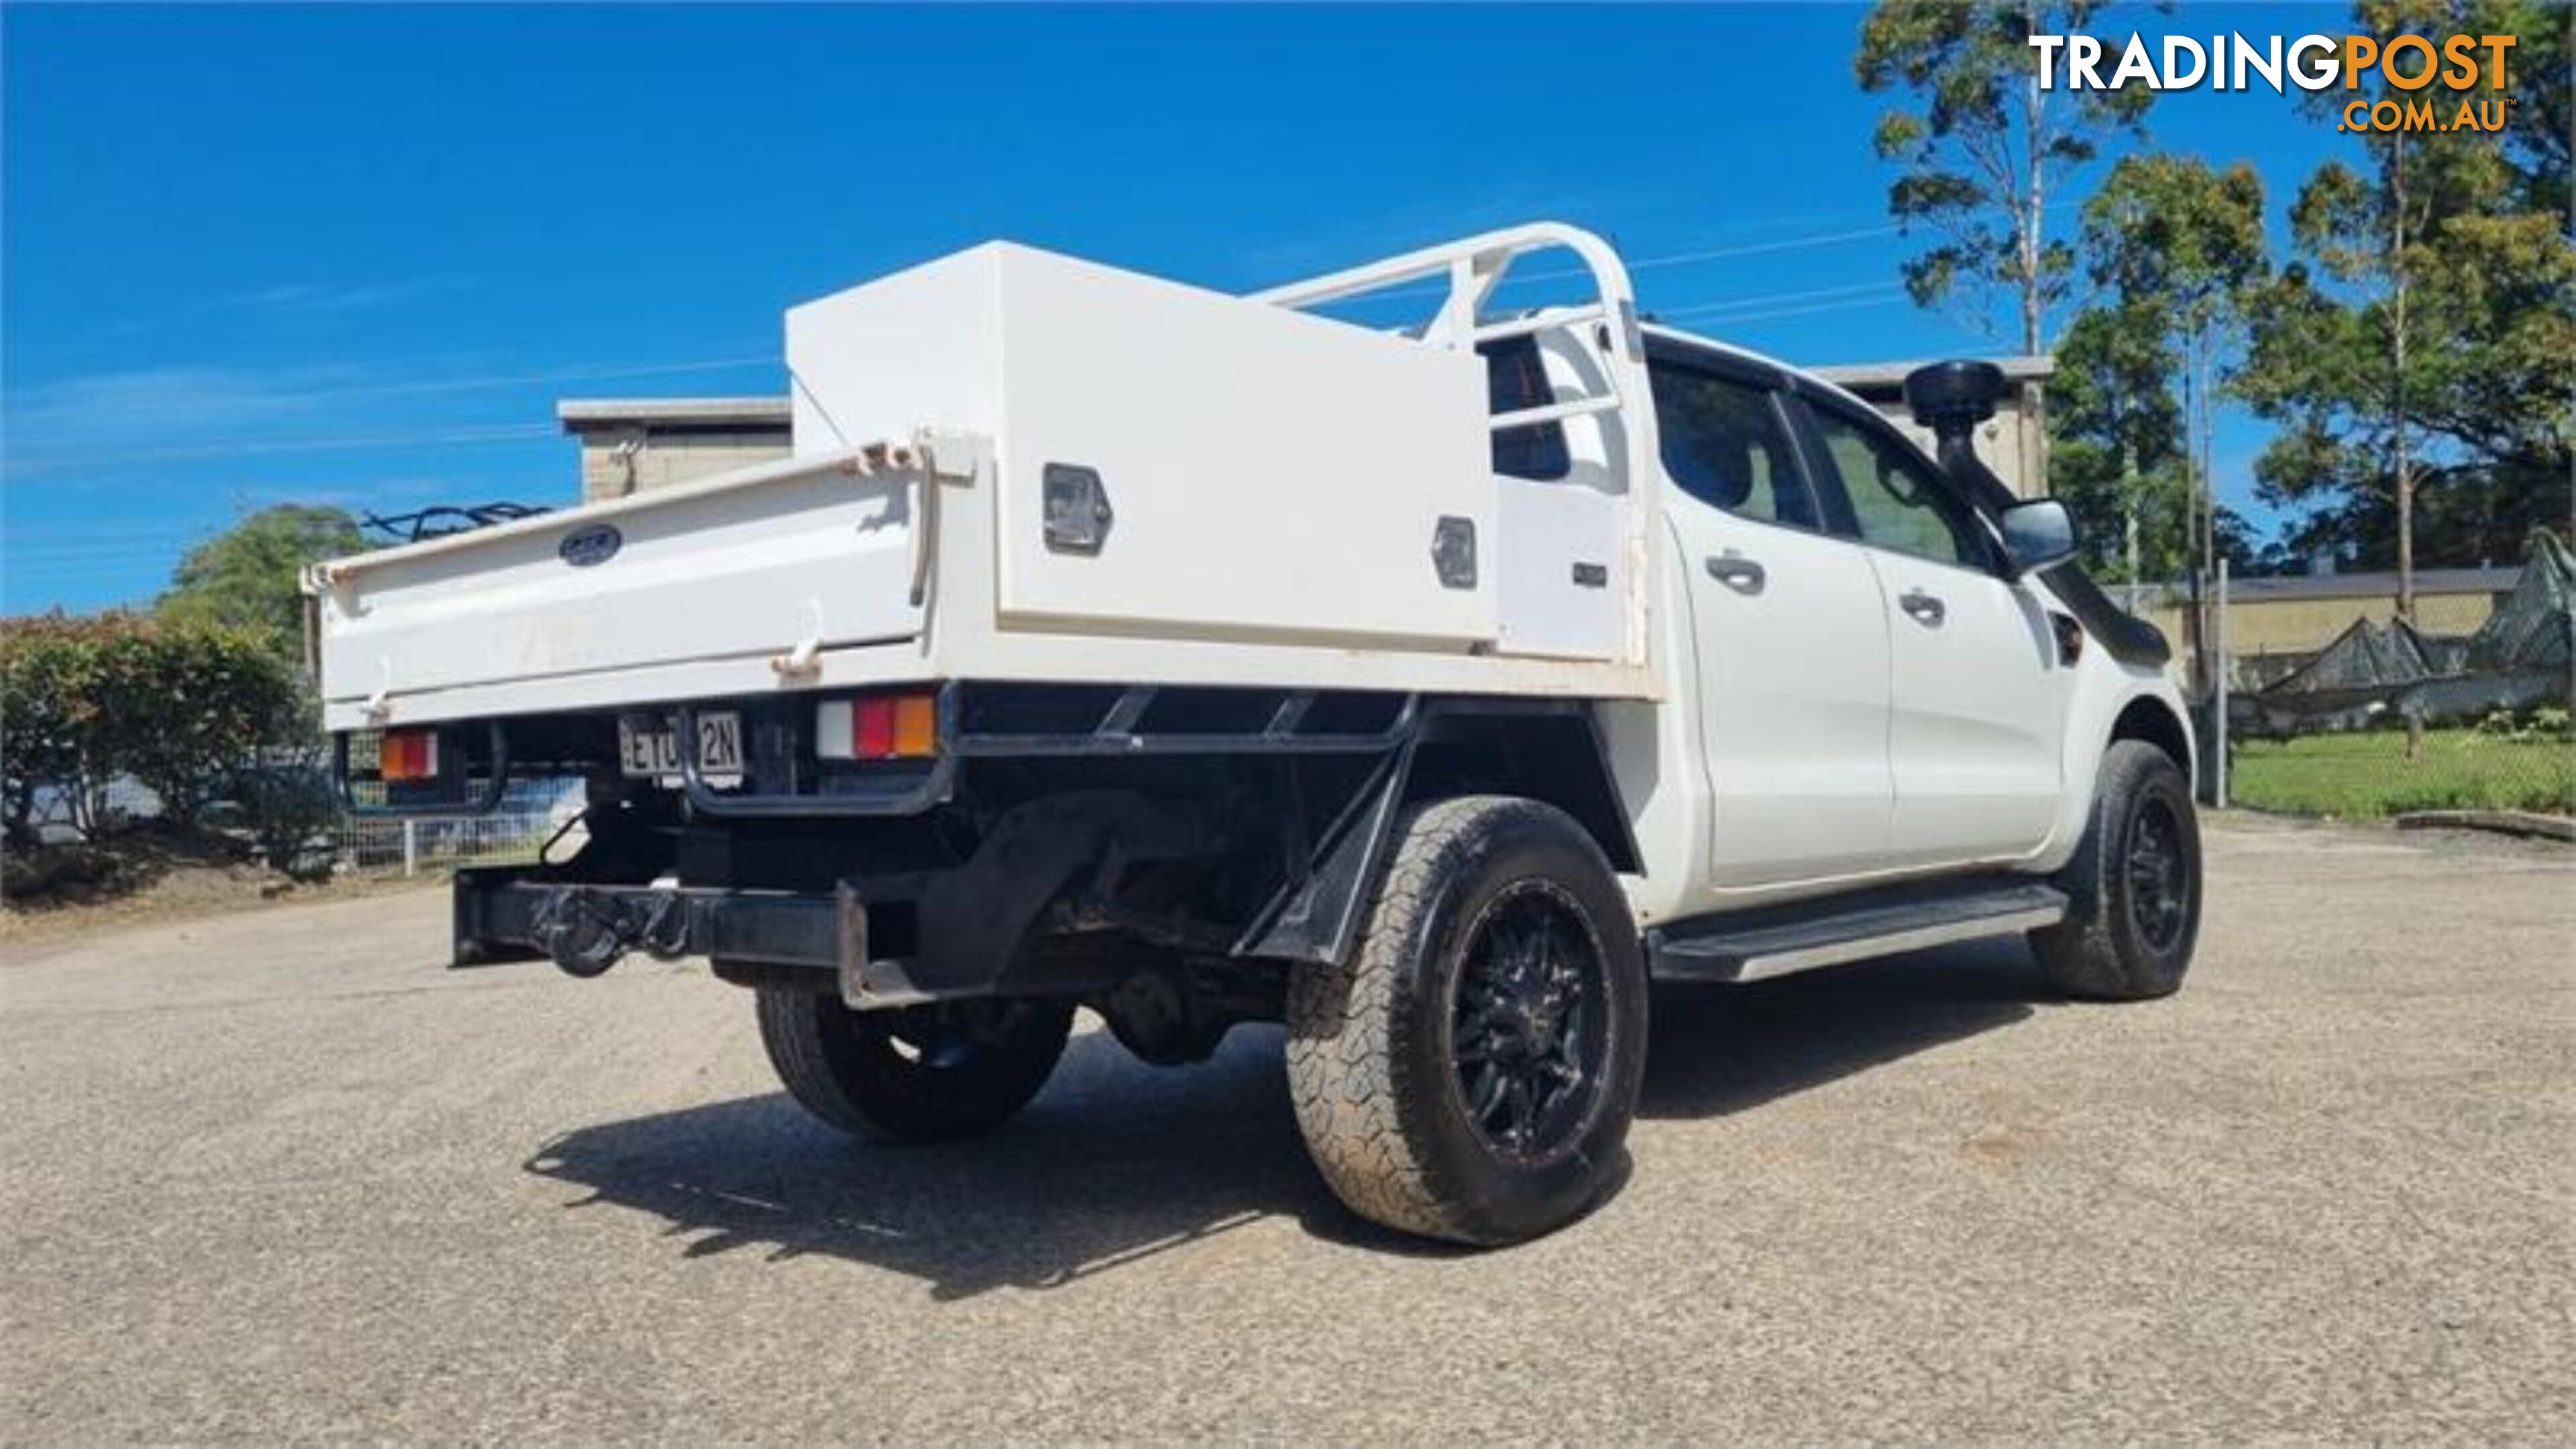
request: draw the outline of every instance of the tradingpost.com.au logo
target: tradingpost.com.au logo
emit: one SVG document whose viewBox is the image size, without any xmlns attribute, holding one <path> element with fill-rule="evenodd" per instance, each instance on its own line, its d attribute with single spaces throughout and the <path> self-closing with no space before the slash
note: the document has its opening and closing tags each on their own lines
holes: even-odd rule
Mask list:
<svg viewBox="0 0 2576 1449">
<path fill-rule="evenodd" d="M 2209 38 L 2168 35 L 2157 45 L 2134 33 L 2105 74 L 2106 48 L 2101 39 L 2086 35 L 2033 35 L 2028 42 L 2038 52 L 2041 90 L 2056 90 L 2062 82 L 2070 90 L 2117 90 L 2135 82 L 2154 90 L 2247 90 L 2263 87 L 2284 95 L 2291 86 L 2308 92 L 2355 91 L 2375 72 L 2397 91 L 2416 93 L 2401 99 L 2352 99 L 2343 107 L 2338 129 L 2346 131 L 2501 131 L 2514 101 L 2502 93 L 2507 83 L 2507 54 L 2517 42 L 2512 35 L 2393 36 L 2383 41 L 2370 36 L 2310 34 L 2286 42 L 2278 34 L 2258 41 L 2233 33 Z"/>
</svg>

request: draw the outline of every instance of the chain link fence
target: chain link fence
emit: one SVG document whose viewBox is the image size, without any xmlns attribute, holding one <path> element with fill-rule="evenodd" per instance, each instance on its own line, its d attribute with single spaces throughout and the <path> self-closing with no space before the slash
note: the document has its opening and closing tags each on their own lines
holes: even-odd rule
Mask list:
<svg viewBox="0 0 2576 1449">
<path fill-rule="evenodd" d="M 2224 803 L 2283 813 L 2350 819 L 2396 818 L 2435 812 L 2547 817 L 2576 822 L 2576 731 L 2570 711 L 2576 640 L 2569 599 L 2576 594 L 2576 562 L 2557 538 L 2543 534 L 2474 627 L 2439 628 L 2356 607 L 2348 623 L 2312 649 L 2244 648 L 2238 641 L 2263 637 L 2262 602 L 2221 582 L 2206 605 L 2210 685 L 2192 690 L 2199 702 L 2212 794 Z"/>
</svg>

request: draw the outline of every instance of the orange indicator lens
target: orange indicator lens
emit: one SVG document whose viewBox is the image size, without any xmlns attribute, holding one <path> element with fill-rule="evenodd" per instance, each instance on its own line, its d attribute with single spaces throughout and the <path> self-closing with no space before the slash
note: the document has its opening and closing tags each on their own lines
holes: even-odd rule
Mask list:
<svg viewBox="0 0 2576 1449">
<path fill-rule="evenodd" d="M 437 736 L 433 730 L 389 731 L 382 736 L 379 777 L 388 782 L 412 781 L 433 778 L 437 773 Z"/>
</svg>

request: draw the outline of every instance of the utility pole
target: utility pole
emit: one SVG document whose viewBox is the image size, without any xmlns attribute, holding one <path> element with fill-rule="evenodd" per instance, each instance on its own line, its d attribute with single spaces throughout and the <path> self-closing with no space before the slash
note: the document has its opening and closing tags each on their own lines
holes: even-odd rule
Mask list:
<svg viewBox="0 0 2576 1449">
<path fill-rule="evenodd" d="M 2184 616 L 2191 662 L 2194 694 L 2206 700 L 2210 686 L 2204 591 L 2203 553 L 2199 523 L 2202 482 L 2200 475 L 2198 451 L 2191 438 L 2186 438 L 2187 544 L 2187 605 Z M 2184 373 L 2186 431 L 2192 429 L 2197 389 L 2195 371 L 2187 358 Z"/>
<path fill-rule="evenodd" d="M 2212 804 L 2223 810 L 2229 804 L 2228 753 L 2230 729 L 2228 716 L 2230 660 L 2229 620 L 2230 574 L 2228 561 L 2222 556 L 2215 561 L 2217 661 L 2212 719 L 2214 745 L 2211 756 Z"/>
</svg>

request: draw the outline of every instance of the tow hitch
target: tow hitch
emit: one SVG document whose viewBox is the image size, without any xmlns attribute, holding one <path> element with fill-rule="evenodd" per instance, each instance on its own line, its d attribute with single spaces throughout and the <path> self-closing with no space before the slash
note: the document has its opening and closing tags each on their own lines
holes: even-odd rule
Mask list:
<svg viewBox="0 0 2576 1449">
<path fill-rule="evenodd" d="M 529 921 L 536 944 L 569 976 L 587 979 L 603 974 L 630 950 L 639 949 L 657 960 L 673 960 L 690 953 L 690 910 L 677 890 L 608 890 L 582 886 L 560 886 L 549 889 L 537 903 Z"/>
<path fill-rule="evenodd" d="M 867 992 L 872 1004 L 882 1004 L 893 983 L 877 981 L 869 958 L 866 906 L 847 884 L 832 892 L 749 892 L 703 887 L 591 883 L 526 879 L 517 867 L 457 872 L 454 899 L 455 965 L 472 966 L 546 957 L 575 978 L 597 977 L 632 950 L 660 960 L 699 955 L 723 962 L 836 970 Z"/>
</svg>

